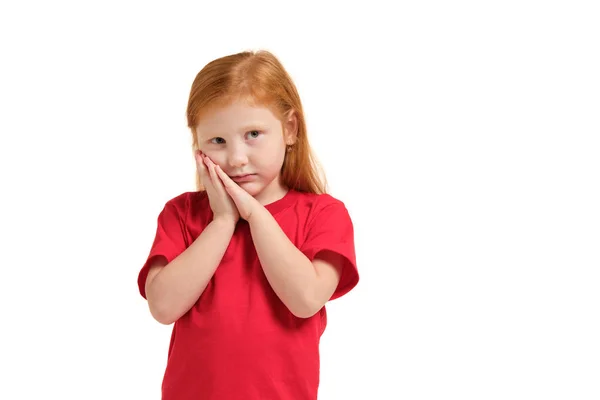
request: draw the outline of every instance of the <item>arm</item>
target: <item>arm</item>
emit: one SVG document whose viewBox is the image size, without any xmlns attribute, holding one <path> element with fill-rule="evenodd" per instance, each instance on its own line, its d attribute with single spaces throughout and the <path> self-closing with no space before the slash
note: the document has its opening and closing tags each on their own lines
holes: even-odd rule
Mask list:
<svg viewBox="0 0 600 400">
<path fill-rule="evenodd" d="M 172 323 L 186 313 L 195 303 L 203 292 L 219 264 L 228 246 L 235 229 L 235 221 L 223 218 L 211 221 L 195 241 L 183 252 L 169 263 L 163 258 L 158 260 L 149 271 L 145 285 L 147 298 L 151 314 L 159 322 L 167 325 Z"/>
<path fill-rule="evenodd" d="M 258 207 L 253 212 L 249 221 L 250 230 L 257 253 L 266 277 L 274 291 L 281 300 L 296 317 L 307 318 L 317 313 L 331 297 L 339 283 L 341 272 L 341 257 L 334 252 L 323 252 L 312 262 L 289 240 L 269 211 L 262 207 Z"/>
</svg>

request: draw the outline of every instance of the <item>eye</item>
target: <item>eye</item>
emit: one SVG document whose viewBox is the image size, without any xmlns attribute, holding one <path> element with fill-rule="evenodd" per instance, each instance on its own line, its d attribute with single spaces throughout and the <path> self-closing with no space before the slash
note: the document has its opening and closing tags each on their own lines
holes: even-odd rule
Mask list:
<svg viewBox="0 0 600 400">
<path fill-rule="evenodd" d="M 259 137 L 261 133 L 262 132 L 256 131 L 258 130 L 255 130 L 248 132 L 248 136 L 253 139 L 255 139 Z"/>
<path fill-rule="evenodd" d="M 211 143 L 217 144 L 221 144 L 225 143 L 225 140 L 224 139 L 220 137 L 216 137 L 216 138 L 211 139 Z"/>
</svg>

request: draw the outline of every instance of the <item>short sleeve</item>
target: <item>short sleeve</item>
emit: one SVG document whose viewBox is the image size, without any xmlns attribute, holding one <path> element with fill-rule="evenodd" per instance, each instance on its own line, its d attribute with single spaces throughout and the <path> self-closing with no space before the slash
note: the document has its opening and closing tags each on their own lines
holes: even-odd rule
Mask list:
<svg viewBox="0 0 600 400">
<path fill-rule="evenodd" d="M 354 230 L 350 215 L 343 203 L 339 202 L 325 206 L 312 221 L 307 233 L 307 237 L 300 249 L 312 262 L 321 251 L 330 251 L 338 254 L 342 256 L 344 260 L 341 277 L 338 286 L 330 299 L 333 300 L 342 296 L 347 293 L 357 285 L 359 278 L 356 262 L 354 239 Z"/>
<path fill-rule="evenodd" d="M 145 286 L 147 277 L 149 270 L 155 259 L 161 256 L 166 258 L 169 263 L 186 249 L 184 234 L 182 227 L 184 226 L 177 209 L 170 201 L 164 207 L 158 217 L 156 234 L 149 255 L 138 276 L 138 285 L 140 294 L 146 299 Z"/>
</svg>

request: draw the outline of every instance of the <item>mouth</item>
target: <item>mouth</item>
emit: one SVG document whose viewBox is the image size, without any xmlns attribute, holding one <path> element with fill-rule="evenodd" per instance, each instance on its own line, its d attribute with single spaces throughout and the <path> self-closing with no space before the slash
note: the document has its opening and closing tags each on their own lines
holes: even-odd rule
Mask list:
<svg viewBox="0 0 600 400">
<path fill-rule="evenodd" d="M 245 175 L 230 176 L 231 179 L 236 182 L 247 182 L 253 180 L 255 176 L 255 174 L 243 174 Z"/>
</svg>

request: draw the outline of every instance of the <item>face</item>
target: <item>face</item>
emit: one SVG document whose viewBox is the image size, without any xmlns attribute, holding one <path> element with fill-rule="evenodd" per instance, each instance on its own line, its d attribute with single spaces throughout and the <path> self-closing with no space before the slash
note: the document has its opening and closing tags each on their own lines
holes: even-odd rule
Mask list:
<svg viewBox="0 0 600 400">
<path fill-rule="evenodd" d="M 274 115 L 269 108 L 260 106 L 253 106 L 243 102 L 235 102 L 230 105 L 207 112 L 201 119 L 196 128 L 199 149 L 220 166 L 222 170 L 244 189 L 263 204 L 268 204 L 279 199 L 286 193 L 287 189 L 280 181 L 280 174 L 284 159 L 287 145 L 291 145 L 295 142 L 296 120 L 294 115 L 282 122 Z"/>
</svg>

